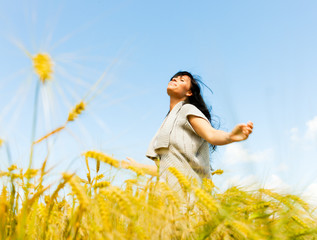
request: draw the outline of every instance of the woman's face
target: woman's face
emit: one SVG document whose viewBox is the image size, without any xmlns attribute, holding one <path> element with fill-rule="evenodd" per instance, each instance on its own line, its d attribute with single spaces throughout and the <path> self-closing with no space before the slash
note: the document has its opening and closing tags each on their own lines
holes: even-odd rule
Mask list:
<svg viewBox="0 0 317 240">
<path fill-rule="evenodd" d="M 192 95 L 192 93 L 190 89 L 191 87 L 191 80 L 189 76 L 185 75 L 184 76 L 180 76 L 172 78 L 172 79 L 168 84 L 167 88 L 167 92 L 170 97 L 176 97 L 180 99 L 184 100 L 188 97 Z"/>
</svg>

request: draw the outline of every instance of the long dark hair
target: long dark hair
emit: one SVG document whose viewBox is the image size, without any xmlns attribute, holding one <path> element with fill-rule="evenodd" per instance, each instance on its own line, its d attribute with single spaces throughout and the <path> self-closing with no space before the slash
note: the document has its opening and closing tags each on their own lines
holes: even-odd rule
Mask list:
<svg viewBox="0 0 317 240">
<path fill-rule="evenodd" d="M 201 85 L 205 86 L 212 94 L 212 91 L 207 85 L 203 83 L 200 77 L 196 75 L 192 75 L 190 72 L 184 71 L 178 71 L 171 79 L 171 80 L 179 76 L 188 76 L 191 80 L 191 87 L 190 89 L 192 93 L 192 95 L 187 98 L 188 103 L 192 104 L 198 108 L 206 117 L 209 121 L 213 127 L 217 128 L 219 127 L 215 127 L 215 123 L 214 119 L 211 118 L 211 113 L 212 107 L 207 105 L 204 100 L 201 94 L 201 89 L 200 85 Z M 214 151 L 217 147 L 213 145 L 209 145 L 211 146 L 211 150 Z"/>
</svg>

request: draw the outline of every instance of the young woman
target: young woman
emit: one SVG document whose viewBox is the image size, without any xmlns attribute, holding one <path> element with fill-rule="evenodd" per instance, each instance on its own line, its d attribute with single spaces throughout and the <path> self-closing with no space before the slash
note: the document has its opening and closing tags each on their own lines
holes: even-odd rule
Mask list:
<svg viewBox="0 0 317 240">
<path fill-rule="evenodd" d="M 122 167 L 134 166 L 141 168 L 147 173 L 153 175 L 159 174 L 160 178 L 165 179 L 171 185 L 177 184 L 177 179 L 168 170 L 169 167 L 175 167 L 187 177 L 196 179 L 200 182 L 202 178 L 210 178 L 210 167 L 209 144 L 214 145 L 223 145 L 244 140 L 252 133 L 253 123 L 249 122 L 246 124 L 239 124 L 230 132 L 226 132 L 213 128 L 211 124 L 211 117 L 208 109 L 201 95 L 199 85 L 196 79 L 188 72 L 183 71 L 175 74 L 171 79 L 167 87 L 167 93 L 170 98 L 170 110 L 160 128 L 152 140 L 147 151 L 146 156 L 155 161 L 157 165 L 147 165 L 139 163 L 129 157 L 127 161 L 122 161 Z"/>
</svg>

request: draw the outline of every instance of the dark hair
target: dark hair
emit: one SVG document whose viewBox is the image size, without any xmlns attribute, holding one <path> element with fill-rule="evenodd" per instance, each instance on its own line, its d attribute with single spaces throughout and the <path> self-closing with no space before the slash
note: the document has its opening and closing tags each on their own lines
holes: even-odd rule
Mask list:
<svg viewBox="0 0 317 240">
<path fill-rule="evenodd" d="M 199 83 L 204 85 L 212 92 L 209 87 L 208 87 L 201 81 L 199 76 L 194 76 L 190 73 L 186 71 L 178 71 L 171 79 L 181 76 L 188 76 L 191 80 L 191 87 L 190 89 L 192 93 L 192 95 L 188 97 L 188 102 L 191 104 L 195 105 L 206 117 L 209 121 L 210 123 L 211 121 L 211 117 L 210 112 L 211 108 L 208 108 L 202 96 L 201 95 L 201 91 Z"/>
<path fill-rule="evenodd" d="M 188 103 L 192 104 L 195 106 L 204 114 L 214 128 L 214 122 L 211 118 L 211 112 L 212 108 L 211 106 L 207 106 L 201 94 L 201 89 L 200 84 L 205 86 L 212 94 L 212 91 L 207 85 L 203 83 L 199 76 L 195 75 L 193 75 L 189 72 L 185 71 L 178 71 L 171 79 L 171 80 L 179 76 L 188 76 L 191 80 L 191 87 L 190 89 L 192 93 L 193 94 L 186 99 L 188 99 Z M 213 151 L 216 149 L 216 146 L 212 145 L 209 146 L 211 146 Z"/>
</svg>

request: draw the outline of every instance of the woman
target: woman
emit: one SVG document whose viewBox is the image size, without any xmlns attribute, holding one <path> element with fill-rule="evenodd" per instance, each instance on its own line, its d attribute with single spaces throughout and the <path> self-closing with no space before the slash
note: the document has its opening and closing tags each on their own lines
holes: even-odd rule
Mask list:
<svg viewBox="0 0 317 240">
<path fill-rule="evenodd" d="M 252 133 L 253 123 L 249 122 L 246 124 L 238 124 L 230 133 L 212 128 L 210 114 L 200 93 L 200 88 L 196 79 L 188 72 L 183 71 L 175 74 L 171 79 L 167 87 L 167 92 L 170 97 L 170 110 L 163 123 L 151 142 L 146 154 L 146 156 L 155 161 L 157 165 L 147 165 L 139 163 L 128 157 L 129 162 L 122 161 L 124 167 L 132 166 L 142 168 L 147 173 L 153 175 L 159 174 L 160 178 L 165 179 L 171 185 L 177 184 L 177 179 L 168 170 L 169 167 L 175 167 L 187 177 L 196 179 L 200 182 L 202 178 L 210 178 L 209 145 L 223 145 L 244 140 Z"/>
</svg>

